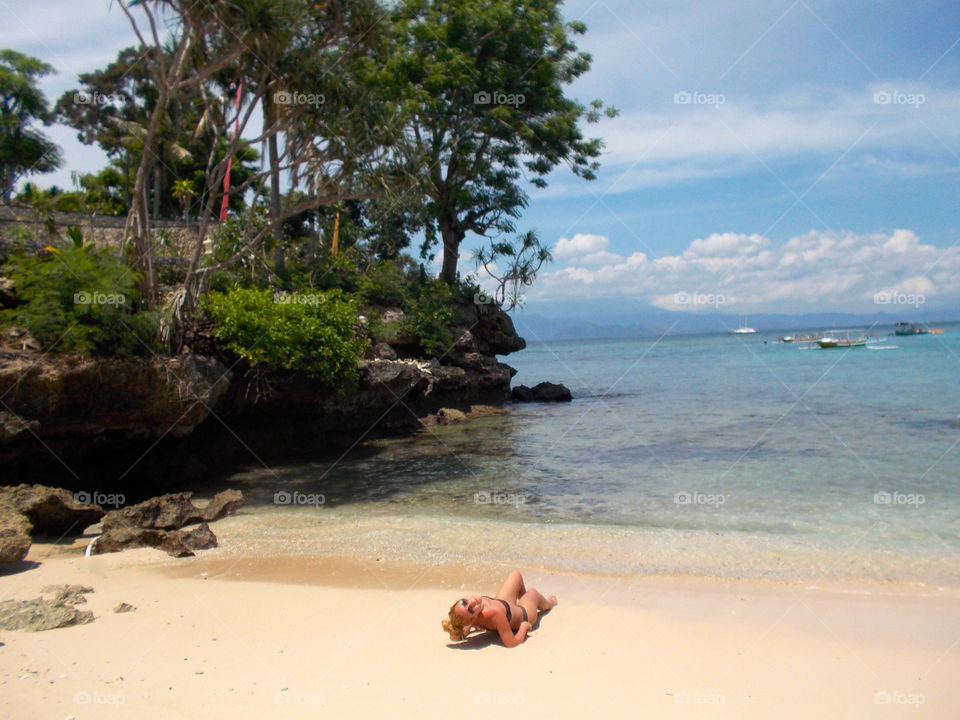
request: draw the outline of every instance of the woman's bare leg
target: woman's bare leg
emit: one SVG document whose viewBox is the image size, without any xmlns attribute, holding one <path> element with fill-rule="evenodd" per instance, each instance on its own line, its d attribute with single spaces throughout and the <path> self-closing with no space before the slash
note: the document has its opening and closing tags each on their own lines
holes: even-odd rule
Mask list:
<svg viewBox="0 0 960 720">
<path fill-rule="evenodd" d="M 517 570 L 513 570 L 508 575 L 495 597 L 498 599 L 502 599 L 512 604 L 517 603 L 519 598 L 524 595 L 527 591 L 525 587 L 521 573 Z"/>
<path fill-rule="evenodd" d="M 534 588 L 530 588 L 518 601 L 518 604 L 527 611 L 528 619 L 531 624 L 536 624 L 540 612 L 549 610 L 559 603 L 555 595 L 547 598 Z"/>
</svg>

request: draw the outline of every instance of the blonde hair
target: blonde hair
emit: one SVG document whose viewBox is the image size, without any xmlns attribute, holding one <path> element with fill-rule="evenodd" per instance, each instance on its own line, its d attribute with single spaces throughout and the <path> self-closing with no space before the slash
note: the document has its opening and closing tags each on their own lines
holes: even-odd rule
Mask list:
<svg viewBox="0 0 960 720">
<path fill-rule="evenodd" d="M 459 641 L 465 638 L 467 628 L 472 624 L 471 620 L 455 612 L 455 610 L 460 601 L 458 600 L 450 607 L 448 619 L 442 620 L 442 627 L 444 631 L 448 633 L 452 641 Z"/>
</svg>

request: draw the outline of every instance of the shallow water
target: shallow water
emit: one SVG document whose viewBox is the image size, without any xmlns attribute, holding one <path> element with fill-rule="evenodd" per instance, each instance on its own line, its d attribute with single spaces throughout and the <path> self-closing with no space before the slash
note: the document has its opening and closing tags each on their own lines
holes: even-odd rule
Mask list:
<svg viewBox="0 0 960 720">
<path fill-rule="evenodd" d="M 772 342 L 777 336 L 705 336 L 581 343 L 535 344 L 506 360 L 519 370 L 515 383 L 533 384 L 544 379 L 566 383 L 576 398 L 568 405 L 519 405 L 509 415 L 484 418 L 459 427 L 435 428 L 411 438 L 376 441 L 336 461 L 249 470 L 230 479 L 249 496 L 251 542 L 267 518 L 277 549 L 349 553 L 433 562 L 472 562 L 485 556 L 508 562 L 582 571 L 777 578 L 864 578 L 960 585 L 960 329 L 947 326 L 944 335 L 898 338 L 878 343 L 893 349 L 811 350 Z"/>
</svg>

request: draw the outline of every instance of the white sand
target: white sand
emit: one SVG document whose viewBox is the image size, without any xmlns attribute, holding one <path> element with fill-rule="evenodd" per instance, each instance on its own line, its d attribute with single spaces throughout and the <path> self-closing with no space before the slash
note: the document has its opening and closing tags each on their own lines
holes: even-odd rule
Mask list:
<svg viewBox="0 0 960 720">
<path fill-rule="evenodd" d="M 82 583 L 96 588 L 86 606 L 97 614 L 93 624 L 39 633 L 0 632 L 0 693 L 5 718 L 365 718 L 530 716 L 537 718 L 960 718 L 960 595 L 956 591 L 867 584 L 829 589 L 663 578 L 622 580 L 527 572 L 527 584 L 560 596 L 561 603 L 522 646 L 509 650 L 484 635 L 451 647 L 439 625 L 448 607 L 464 590 L 494 594 L 502 569 L 416 568 L 354 559 L 225 557 L 214 552 L 176 562 L 157 551 L 143 550 L 84 559 L 78 553 L 35 544 L 28 559 L 41 561 L 39 567 L 0 577 L 0 599 L 29 599 L 48 583 Z M 122 601 L 135 605 L 136 612 L 115 615 L 111 609 Z"/>
</svg>

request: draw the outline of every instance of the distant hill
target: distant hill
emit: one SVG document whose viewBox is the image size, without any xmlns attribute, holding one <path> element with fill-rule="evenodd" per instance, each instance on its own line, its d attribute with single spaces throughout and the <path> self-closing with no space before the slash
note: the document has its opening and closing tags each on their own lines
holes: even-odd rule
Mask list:
<svg viewBox="0 0 960 720">
<path fill-rule="evenodd" d="M 512 318 L 519 334 L 529 342 L 555 340 L 582 339 L 610 339 L 666 335 L 721 333 L 737 328 L 743 323 L 761 332 L 787 332 L 804 329 L 819 329 L 851 327 L 868 329 L 873 327 L 886 329 L 898 321 L 904 320 L 931 323 L 944 323 L 960 320 L 960 309 L 938 310 L 923 312 L 908 307 L 903 313 L 887 313 L 857 314 L 853 313 L 759 314 L 747 316 L 725 313 L 711 313 L 697 314 L 671 311 L 649 306 L 640 306 L 631 314 L 609 313 L 610 301 L 603 301 L 603 311 L 590 300 L 572 304 L 558 303 L 537 313 L 524 310 L 512 312 Z"/>
</svg>

